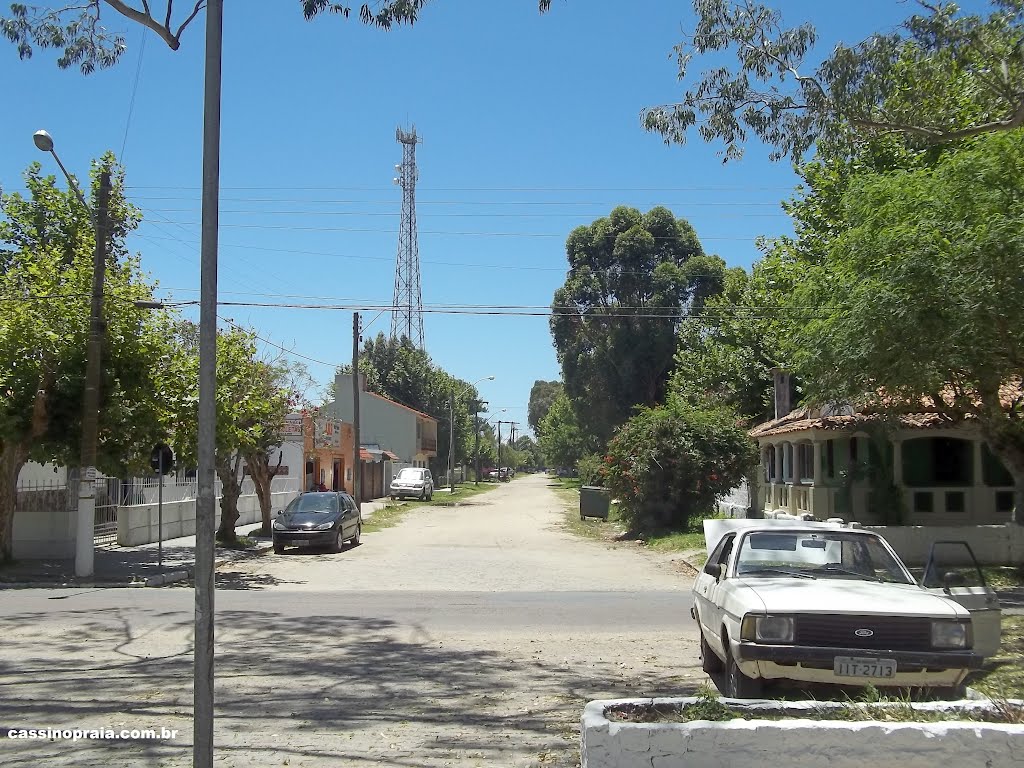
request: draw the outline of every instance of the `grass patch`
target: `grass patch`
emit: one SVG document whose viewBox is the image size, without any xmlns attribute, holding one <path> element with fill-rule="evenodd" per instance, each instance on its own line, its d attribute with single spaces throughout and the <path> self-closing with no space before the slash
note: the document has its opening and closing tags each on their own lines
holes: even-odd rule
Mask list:
<svg viewBox="0 0 1024 768">
<path fill-rule="evenodd" d="M 406 515 L 413 511 L 418 504 L 405 501 L 393 501 L 374 511 L 369 519 L 364 520 L 361 531 L 371 533 L 393 527 L 399 524 Z"/>
<path fill-rule="evenodd" d="M 480 483 L 478 487 L 471 483 L 457 485 L 454 493 L 448 493 L 447 488 L 441 492 L 435 491 L 432 501 L 425 501 L 409 499 L 389 501 L 384 507 L 373 512 L 371 516 L 364 521 L 362 531 L 371 533 L 396 526 L 411 512 L 423 507 L 452 506 L 493 490 L 497 485 Z"/>
<path fill-rule="evenodd" d="M 991 697 L 998 698 L 1024 698 L 1024 616 L 1003 614 L 1002 619 L 1002 628 L 1000 648 L 998 654 L 986 662 L 985 668 L 978 677 L 968 681 L 968 685 Z"/>
<path fill-rule="evenodd" d="M 913 722 L 917 723 L 958 721 L 1019 724 L 1024 723 L 1024 709 L 1003 700 L 996 700 L 989 706 L 944 708 L 915 706 L 909 696 L 882 696 L 874 686 L 867 686 L 858 698 L 835 704 L 823 704 L 806 708 L 787 708 L 784 702 L 777 702 L 778 707 L 753 710 L 732 707 L 724 703 L 709 686 L 702 686 L 697 693 L 695 701 L 681 707 L 668 704 L 627 704 L 609 708 L 604 714 L 609 720 L 640 723 L 681 723 L 699 721 L 723 722 L 737 719 L 774 721 L 795 719 L 839 721 Z"/>
<path fill-rule="evenodd" d="M 1024 587 L 1024 568 L 1009 566 L 1004 567 L 1000 566 L 986 566 L 981 568 L 987 585 L 997 590 L 1006 590 Z"/>
</svg>

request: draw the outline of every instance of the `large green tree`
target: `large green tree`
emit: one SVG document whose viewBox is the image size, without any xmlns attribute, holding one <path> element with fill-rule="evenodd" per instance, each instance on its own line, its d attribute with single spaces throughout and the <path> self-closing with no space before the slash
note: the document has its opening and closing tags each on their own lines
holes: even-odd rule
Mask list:
<svg viewBox="0 0 1024 768">
<path fill-rule="evenodd" d="M 653 406 L 663 400 L 675 349 L 675 331 L 680 318 L 699 311 L 707 297 L 720 291 L 725 269 L 722 259 L 705 254 L 691 225 L 660 206 L 645 213 L 620 205 L 609 216 L 573 230 L 565 244 L 569 267 L 565 283 L 554 294 L 550 323 L 566 393 L 574 403 L 580 423 L 600 444 L 604 444 L 617 426 L 623 423 L 637 405 Z"/>
<path fill-rule="evenodd" d="M 0 193 L 0 385 L 0 548 L 0 559 L 10 559 L 16 487 L 19 471 L 28 459 L 77 466 L 81 450 L 82 418 L 95 233 L 91 216 L 71 190 L 61 190 L 53 176 L 43 176 L 34 162 L 25 173 L 26 192 Z M 152 446 L 164 433 L 170 407 L 165 380 L 176 377 L 169 319 L 165 313 L 137 309 L 134 301 L 152 301 L 152 290 L 140 272 L 138 259 L 127 252 L 124 236 L 138 224 L 138 213 L 123 199 L 123 173 L 109 155 L 93 165 L 93 196 L 101 167 L 111 170 L 112 180 L 104 316 L 105 326 L 96 466 L 105 473 L 119 477 L 146 467 Z"/>
<path fill-rule="evenodd" d="M 555 399 L 563 390 L 562 382 L 558 381 L 549 381 L 537 380 L 531 388 L 528 405 L 528 424 L 535 434 L 539 433 L 540 425 Z"/>
<path fill-rule="evenodd" d="M 790 353 L 811 398 L 820 401 L 840 398 L 898 407 L 922 403 L 957 420 L 970 419 L 978 424 L 991 448 L 1003 461 L 1015 481 L 1017 516 L 1024 510 L 1024 224 L 1024 131 L 978 137 L 957 151 L 944 153 L 933 166 L 903 171 L 863 172 L 852 179 L 842 199 L 846 223 L 816 264 L 805 263 L 805 276 L 792 295 L 792 306 L 816 308 L 791 330 Z"/>
<path fill-rule="evenodd" d="M 567 395 L 562 392 L 555 400 L 542 421 L 539 436 L 539 444 L 548 466 L 575 467 L 580 458 L 597 450 L 596 440 L 584 431 L 580 424 L 575 410 Z"/>
<path fill-rule="evenodd" d="M 647 129 L 662 134 L 668 142 L 684 143 L 693 130 L 705 141 L 722 141 L 726 160 L 740 157 L 750 132 L 772 147 L 772 157 L 799 160 L 814 144 L 848 144 L 851 136 L 899 134 L 923 146 L 944 144 L 984 133 L 1008 131 L 1024 125 L 1024 56 L 1022 52 L 1021 23 L 1024 18 L 1024 0 L 990 0 L 988 15 L 964 14 L 955 3 L 927 0 L 907 3 L 918 10 L 894 29 L 879 32 L 852 46 L 840 44 L 816 67 L 806 66 L 817 41 L 817 31 L 810 21 L 787 29 L 778 10 L 754 0 L 693 0 L 697 23 L 690 40 L 676 47 L 680 81 L 687 79 L 693 61 L 715 61 L 677 101 L 646 109 L 642 119 Z M 735 56 L 733 65 L 721 64 L 723 53 Z"/>
<path fill-rule="evenodd" d="M 124 0 L 84 0 L 80 2 L 11 3 L 9 16 L 0 17 L 0 32 L 17 47 L 21 59 L 30 58 L 36 48 L 63 50 L 56 62 L 62 70 L 77 65 L 84 74 L 116 64 L 126 49 L 124 37 L 110 31 L 103 25 L 102 11 L 108 9 L 151 30 L 172 50 L 178 50 L 184 33 L 206 5 L 205 0 L 186 0 L 175 7 L 174 0 L 159 2 Z M 391 0 L 353 5 L 322 0 L 296 0 L 307 20 L 326 14 L 333 14 L 348 18 L 355 7 L 361 22 L 387 30 L 397 24 L 413 24 L 430 0 Z M 537 0 L 542 13 L 550 8 L 551 0 Z"/>
</svg>

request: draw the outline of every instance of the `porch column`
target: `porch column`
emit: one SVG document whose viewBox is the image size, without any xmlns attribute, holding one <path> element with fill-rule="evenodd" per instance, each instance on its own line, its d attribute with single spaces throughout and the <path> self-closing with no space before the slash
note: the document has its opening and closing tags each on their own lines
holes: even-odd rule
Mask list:
<svg viewBox="0 0 1024 768">
<path fill-rule="evenodd" d="M 775 445 L 774 457 L 775 459 L 775 473 L 774 480 L 776 484 L 780 484 L 784 483 L 784 462 L 785 444 L 780 442 Z"/>
<path fill-rule="evenodd" d="M 893 453 L 893 465 L 892 470 L 894 485 L 901 486 L 903 482 L 902 471 L 902 440 L 895 439 L 892 441 Z"/>
<path fill-rule="evenodd" d="M 823 480 L 822 461 L 822 442 L 816 440 L 812 442 L 813 456 L 813 470 L 812 483 L 815 487 L 821 485 Z"/>
</svg>

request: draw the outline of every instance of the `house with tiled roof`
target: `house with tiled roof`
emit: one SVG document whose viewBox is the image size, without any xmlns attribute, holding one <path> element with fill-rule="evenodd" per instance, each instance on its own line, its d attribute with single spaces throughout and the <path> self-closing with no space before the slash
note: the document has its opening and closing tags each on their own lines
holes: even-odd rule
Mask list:
<svg viewBox="0 0 1024 768">
<path fill-rule="evenodd" d="M 776 418 L 752 429 L 749 434 L 758 441 L 760 456 L 758 503 L 764 512 L 784 512 L 795 515 L 810 514 L 819 519 L 838 517 L 867 524 L 946 525 L 1002 524 L 1011 521 L 1015 487 L 1010 473 L 988 447 L 976 423 L 969 419 L 957 420 L 934 408 L 914 407 L 895 414 L 847 404 L 790 410 L 786 401 L 789 388 L 787 373 L 776 371 Z"/>
</svg>

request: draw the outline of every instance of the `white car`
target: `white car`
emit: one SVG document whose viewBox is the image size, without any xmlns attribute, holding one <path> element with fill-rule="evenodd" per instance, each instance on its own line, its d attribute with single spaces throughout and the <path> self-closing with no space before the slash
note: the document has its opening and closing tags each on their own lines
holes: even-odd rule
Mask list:
<svg viewBox="0 0 1024 768">
<path fill-rule="evenodd" d="M 919 585 L 885 540 L 873 532 L 827 523 L 751 520 L 708 520 L 704 523 L 709 559 L 693 585 L 693 617 L 699 623 L 702 666 L 710 674 L 722 673 L 722 693 L 733 698 L 757 698 L 766 681 L 778 680 L 847 685 L 936 689 L 958 695 L 966 676 L 999 648 L 1000 612 L 995 594 L 985 586 L 977 565 L 962 567 L 968 557 L 954 547 L 958 569 L 948 571 L 933 557 L 925 571 L 925 586 Z"/>
<path fill-rule="evenodd" d="M 423 500 L 431 500 L 434 488 L 432 476 L 430 470 L 426 468 L 407 467 L 400 470 L 398 474 L 394 476 L 389 488 L 390 499 L 413 497 Z"/>
</svg>

